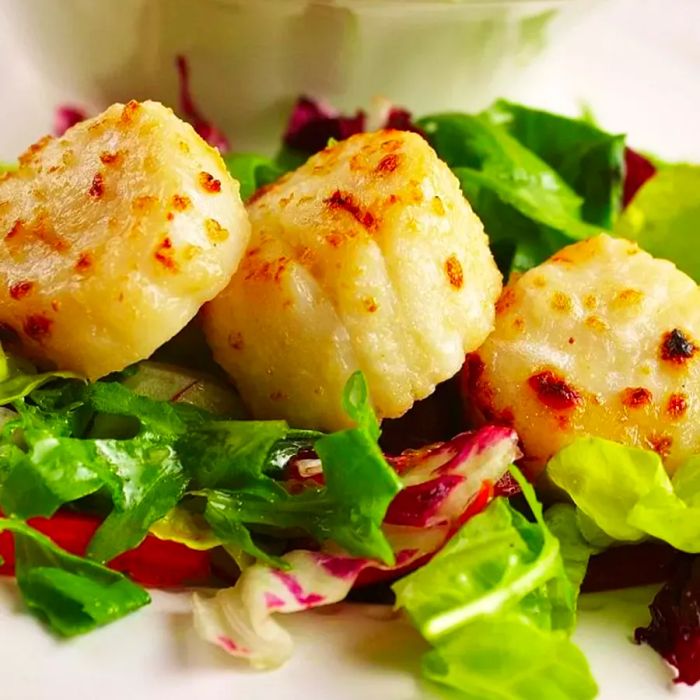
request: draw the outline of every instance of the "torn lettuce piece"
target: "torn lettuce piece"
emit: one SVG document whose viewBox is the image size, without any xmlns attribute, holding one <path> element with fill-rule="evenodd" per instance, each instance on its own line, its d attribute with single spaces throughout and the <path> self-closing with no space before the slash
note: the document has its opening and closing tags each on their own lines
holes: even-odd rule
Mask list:
<svg viewBox="0 0 700 700">
<path fill-rule="evenodd" d="M 274 160 L 260 155 L 245 153 L 235 153 L 224 156 L 224 161 L 232 177 L 240 182 L 240 196 L 245 201 L 251 197 L 258 189 L 275 181 L 285 173 L 286 169 L 282 167 Z"/>
<path fill-rule="evenodd" d="M 604 439 L 588 437 L 579 439 L 563 449 L 551 459 L 547 467 L 547 472 L 552 481 L 569 495 L 581 512 L 608 536 L 620 542 L 636 542 L 650 536 L 665 541 L 677 549 L 692 553 L 700 553 L 700 459 L 696 457 L 681 466 L 672 480 L 667 474 L 660 458 L 655 452 L 627 446 Z"/>
<path fill-rule="evenodd" d="M 674 165 L 663 168 L 647 181 L 636 194 L 615 227 L 613 234 L 636 241 L 645 250 L 656 257 L 668 259 L 697 282 L 700 282 L 700 248 L 698 234 L 698 222 L 700 218 L 700 166 L 686 165 Z"/>
<path fill-rule="evenodd" d="M 595 697 L 597 690 L 583 655 L 569 639 L 575 620 L 577 575 L 567 576 L 558 541 L 547 527 L 531 486 L 515 469 L 513 474 L 519 483 L 534 517 L 534 523 L 528 520 L 503 499 L 497 499 L 482 513 L 470 520 L 427 565 L 394 584 L 398 606 L 404 608 L 423 635 L 435 647 L 424 659 L 424 673 L 432 680 L 459 692 L 460 697 L 487 699 L 510 698 L 553 700 L 568 698 L 586 699 Z M 529 640 L 545 657 L 529 653 Z"/>
<path fill-rule="evenodd" d="M 503 613 L 497 616 L 477 618 L 461 631 L 454 634 L 425 655 L 422 666 L 423 673 L 429 680 L 456 691 L 452 697 L 467 700 L 586 700 L 597 696 L 597 687 L 590 673 L 584 653 L 563 633 L 544 630 L 526 617 L 515 614 Z"/>
<path fill-rule="evenodd" d="M 2 518 L 0 522 L 0 531 L 9 531 L 13 533 L 15 544 L 16 577 L 21 594 L 30 611 L 49 625 L 52 630 L 62 636 L 68 637 L 87 632 L 118 619 L 150 602 L 150 597 L 146 591 L 121 574 L 96 563 L 68 553 L 58 547 L 48 538 L 22 521 Z"/>
</svg>

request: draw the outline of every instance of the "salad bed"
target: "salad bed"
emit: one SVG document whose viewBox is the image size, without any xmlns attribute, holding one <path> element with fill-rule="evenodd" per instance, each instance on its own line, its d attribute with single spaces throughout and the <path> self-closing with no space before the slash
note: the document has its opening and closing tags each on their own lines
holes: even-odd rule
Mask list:
<svg viewBox="0 0 700 700">
<path fill-rule="evenodd" d="M 597 690 L 583 655 L 570 640 L 576 617 L 576 600 L 591 560 L 613 560 L 618 547 L 644 558 L 648 541 L 665 543 L 676 551 L 661 572 L 668 579 L 651 605 L 652 620 L 635 638 L 654 647 L 677 671 L 677 681 L 692 684 L 700 680 L 700 457 L 690 458 L 669 478 L 659 454 L 594 437 L 579 438 L 549 461 L 546 475 L 567 497 L 544 508 L 514 463 L 520 456 L 514 431 L 506 426 L 485 426 L 405 452 L 385 455 L 364 377 L 355 373 L 346 384 L 343 408 L 356 427 L 328 434 L 296 429 L 281 421 L 250 421 L 221 375 L 196 373 L 176 361 L 192 352 L 181 339 L 165 350 L 169 364 L 143 363 L 90 384 L 66 372 L 39 373 L 24 360 L 3 354 L 0 377 L 3 428 L 0 447 L 1 573 L 15 574 L 27 607 L 60 635 L 72 636 L 117 619 L 149 602 L 144 586 L 218 585 L 217 594 L 195 594 L 195 626 L 204 638 L 260 667 L 278 666 L 292 654 L 292 640 L 273 617 L 343 600 L 356 585 L 391 580 L 396 600 L 433 648 L 423 660 L 424 676 L 469 698 L 593 698 Z M 305 97 L 295 107 L 277 157 L 230 152 L 224 159 L 247 199 L 333 141 L 363 131 L 370 123 L 422 133 L 459 179 L 465 195 L 486 227 L 501 272 L 517 275 L 541 263 L 565 245 L 607 231 L 632 240 L 698 279 L 700 264 L 693 236 L 700 215 L 700 168 L 656 163 L 626 147 L 624 136 L 608 134 L 594 124 L 500 101 L 480 115 L 440 114 L 413 120 L 409 112 L 388 105 L 381 115 L 344 115 Z M 225 149 L 224 137 L 202 117 L 185 91 L 182 110 L 201 134 Z M 62 117 L 75 122 L 82 114 L 63 112 Z M 406 446 L 416 438 L 403 433 Z"/>
</svg>

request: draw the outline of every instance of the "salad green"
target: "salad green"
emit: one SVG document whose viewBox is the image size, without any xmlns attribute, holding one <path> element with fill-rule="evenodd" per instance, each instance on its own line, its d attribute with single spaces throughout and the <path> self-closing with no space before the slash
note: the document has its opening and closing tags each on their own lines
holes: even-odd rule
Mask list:
<svg viewBox="0 0 700 700">
<path fill-rule="evenodd" d="M 150 602 L 146 590 L 113 568 L 119 557 L 153 541 L 183 544 L 180 552 L 225 552 L 236 571 L 235 585 L 195 600 L 195 624 L 203 637 L 261 667 L 275 666 L 291 655 L 292 638 L 270 617 L 343 600 L 366 574 L 392 579 L 397 607 L 403 609 L 432 648 L 423 659 L 424 676 L 460 698 L 530 700 L 587 700 L 598 693 L 586 659 L 570 638 L 576 623 L 577 600 L 591 558 L 607 548 L 654 539 L 689 554 L 700 554 L 700 455 L 690 459 L 670 478 L 658 454 L 593 437 L 578 439 L 550 459 L 546 474 L 571 502 L 542 507 L 531 486 L 511 463 L 517 456 L 516 437 L 510 429 L 491 426 L 420 451 L 386 457 L 379 446 L 381 433 L 362 373 L 352 374 L 344 390 L 343 407 L 355 427 L 331 434 L 297 429 L 280 420 L 249 420 L 235 393 L 219 376 L 187 368 L 148 361 L 90 384 L 70 372 L 38 373 L 30 363 L 0 351 L 0 531 L 13 534 L 16 578 L 27 607 L 59 635 L 73 636 L 117 619 Z M 630 176 L 624 135 L 610 134 L 591 123 L 501 101 L 479 114 L 438 113 L 413 121 L 405 110 L 392 109 L 386 125 L 421 131 L 452 170 L 489 234 L 496 259 L 503 273 L 526 271 L 566 245 L 604 230 L 631 239 L 700 280 L 700 262 L 694 237 L 700 215 L 700 167 L 664 166 L 639 190 L 623 213 L 623 188 Z M 224 159 L 246 200 L 329 142 L 365 128 L 364 113 L 345 118 L 305 99 L 303 118 L 294 115 L 277 157 L 231 153 Z M 662 622 L 644 638 L 680 669 L 696 658 L 682 644 L 700 644 L 700 624 L 684 621 L 670 633 Z M 40 521 L 64 513 L 90 517 L 98 522 L 76 554 L 62 549 L 39 529 Z M 186 332 L 159 353 L 190 365 L 192 351 Z M 674 585 L 700 605 L 700 593 L 684 579 Z M 670 604 L 661 596 L 655 623 L 666 618 Z"/>
<path fill-rule="evenodd" d="M 652 451 L 639 449 L 602 439 L 592 438 L 580 438 L 559 452 L 548 464 L 548 473 L 551 479 L 570 496 L 580 511 L 613 540 L 621 542 L 634 542 L 650 536 L 669 543 L 678 550 L 694 553 L 700 552 L 700 457 L 693 457 L 680 467 L 672 479 L 668 475 L 658 454 Z"/>
<path fill-rule="evenodd" d="M 522 489 L 534 519 L 530 521 L 503 499 L 497 499 L 482 513 L 471 519 L 427 565 L 394 584 L 398 605 L 405 608 L 422 633 L 435 646 L 424 661 L 425 676 L 476 698 L 594 698 L 597 691 L 584 656 L 569 639 L 575 623 L 577 587 L 569 577 L 559 542 L 549 529 L 531 486 L 515 469 L 513 474 Z M 569 538 L 568 557 L 577 556 Z M 559 519 L 560 530 L 568 525 Z"/>
</svg>

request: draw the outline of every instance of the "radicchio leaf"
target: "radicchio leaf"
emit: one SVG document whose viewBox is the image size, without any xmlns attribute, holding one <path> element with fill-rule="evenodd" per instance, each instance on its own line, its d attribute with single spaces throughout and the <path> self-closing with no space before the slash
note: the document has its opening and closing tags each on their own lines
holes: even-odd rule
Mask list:
<svg viewBox="0 0 700 700">
<path fill-rule="evenodd" d="M 331 106 L 323 102 L 302 95 L 298 100 L 291 113 L 283 139 L 285 146 L 299 152 L 313 154 L 325 148 L 331 139 L 342 140 L 369 129 L 367 114 L 360 109 L 353 115 L 344 115 Z M 378 124 L 379 128 L 405 130 L 422 133 L 413 122 L 411 113 L 403 108 L 390 105 Z"/>
<path fill-rule="evenodd" d="M 87 113 L 83 108 L 72 105 L 64 105 L 56 108 L 54 116 L 54 122 L 53 131 L 56 136 L 60 137 L 71 127 L 87 118 Z"/>
<path fill-rule="evenodd" d="M 650 606 L 651 616 L 651 623 L 645 628 L 640 627 L 635 632 L 635 640 L 639 643 L 646 643 L 654 649 L 671 665 L 676 668 L 678 673 L 675 682 L 693 685 L 700 681 L 700 556 L 684 558 L 671 578 L 656 596 Z"/>
<path fill-rule="evenodd" d="M 180 108 L 184 116 L 192 125 L 197 133 L 212 146 L 218 148 L 221 153 L 227 153 L 231 147 L 224 133 L 215 126 L 212 122 L 205 118 L 196 105 L 191 92 L 190 83 L 189 65 L 185 56 L 179 55 L 175 58 L 179 81 L 179 90 Z"/>
<path fill-rule="evenodd" d="M 283 139 L 286 146 L 303 152 L 314 153 L 325 148 L 330 139 L 342 140 L 365 130 L 366 116 L 364 112 L 358 110 L 354 116 L 348 116 L 342 115 L 330 105 L 302 96 L 298 100 L 291 113 Z"/>
<path fill-rule="evenodd" d="M 201 636 L 233 655 L 246 658 L 256 667 L 276 667 L 290 658 L 293 647 L 291 637 L 272 617 L 273 613 L 290 613 L 342 601 L 363 576 L 373 572 L 373 580 L 377 580 L 377 574 L 393 578 L 424 561 L 441 548 L 462 523 L 485 508 L 494 496 L 498 484 L 512 462 L 519 456 L 516 433 L 508 428 L 488 426 L 476 432 L 462 434 L 450 441 L 389 459 L 400 475 L 404 488 L 392 502 L 382 529 L 395 555 L 395 565 L 389 566 L 364 558 L 353 558 L 340 551 L 313 552 L 299 549 L 281 557 L 289 567 L 285 572 L 259 563 L 246 569 L 233 588 L 220 591 L 210 598 L 197 594 L 194 603 L 196 628 Z M 308 469 L 309 479 L 318 480 L 318 469 Z M 299 479 L 306 470 L 297 464 L 294 469 Z M 314 459 L 306 455 L 304 468 Z"/>
<path fill-rule="evenodd" d="M 626 207 L 632 200 L 639 189 L 656 173 L 656 169 L 650 160 L 639 153 L 629 148 L 625 148 L 625 175 L 623 183 L 623 206 Z"/>
</svg>

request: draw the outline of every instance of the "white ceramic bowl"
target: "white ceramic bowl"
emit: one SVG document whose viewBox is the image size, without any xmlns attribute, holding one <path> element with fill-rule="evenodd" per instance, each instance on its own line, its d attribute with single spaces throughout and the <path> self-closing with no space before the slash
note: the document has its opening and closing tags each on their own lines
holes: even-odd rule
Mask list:
<svg viewBox="0 0 700 700">
<path fill-rule="evenodd" d="M 380 94 L 411 107 L 418 113 L 443 109 L 479 109 L 504 92 L 543 45 L 551 19 L 569 0 L 59 0 L 5 0 L 3 9 L 25 51 L 44 74 L 65 93 L 96 108 L 117 100 L 152 97 L 174 106 L 177 102 L 177 77 L 173 60 L 178 53 L 187 57 L 192 73 L 192 89 L 199 105 L 232 139 L 236 148 L 267 148 L 279 134 L 291 104 L 300 93 L 321 97 L 351 111 Z"/>
</svg>

